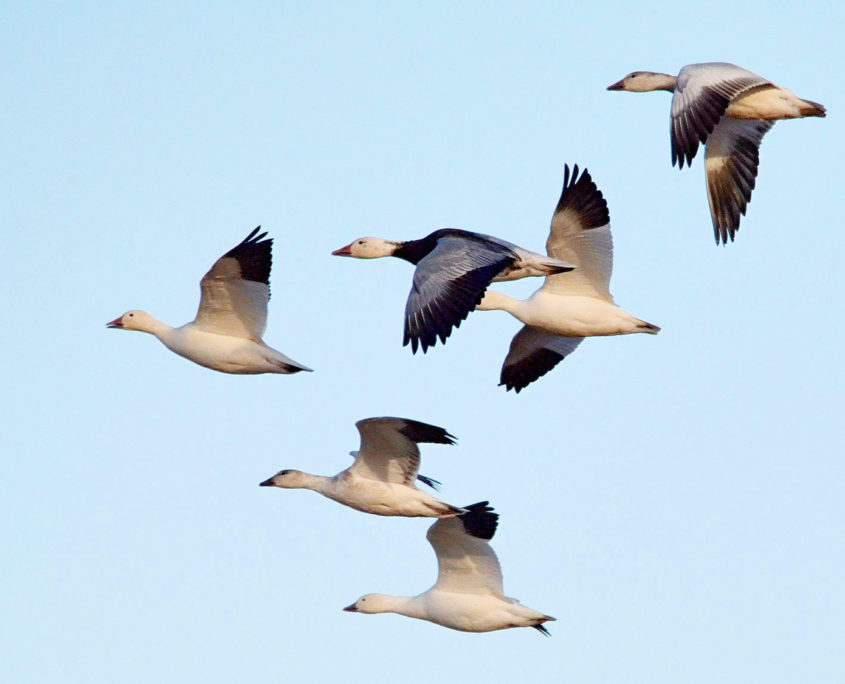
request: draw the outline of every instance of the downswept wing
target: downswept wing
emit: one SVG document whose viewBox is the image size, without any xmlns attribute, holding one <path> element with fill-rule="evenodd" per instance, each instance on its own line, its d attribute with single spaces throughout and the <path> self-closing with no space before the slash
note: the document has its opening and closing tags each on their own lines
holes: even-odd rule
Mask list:
<svg viewBox="0 0 845 684">
<path fill-rule="evenodd" d="M 440 519 L 430 527 L 426 535 L 436 554 L 438 563 L 438 578 L 434 586 L 437 590 L 471 594 L 490 594 L 504 598 L 502 574 L 498 558 L 487 540 L 491 539 L 496 529 L 498 516 L 484 501 L 467 507 L 468 512 L 456 517 Z"/>
<path fill-rule="evenodd" d="M 542 289 L 556 294 L 590 296 L 612 302 L 609 285 L 613 264 L 613 247 L 607 203 L 586 169 L 579 175 L 578 165 L 573 166 L 571 178 L 568 165 L 566 165 L 562 192 L 551 222 L 551 230 L 546 246 L 548 255 L 576 265 L 575 271 L 547 276 Z"/>
<path fill-rule="evenodd" d="M 201 298 L 198 311 L 194 322 L 197 327 L 208 332 L 260 341 L 266 328 L 268 302 L 270 297 L 269 278 L 272 261 L 272 239 L 263 239 L 267 233 L 259 233 L 260 226 L 254 230 L 238 245 L 218 259 L 201 280 Z"/>
<path fill-rule="evenodd" d="M 357 422 L 356 426 L 361 436 L 361 445 L 354 462 L 349 471 L 360 477 L 391 483 L 402 484 L 413 487 L 418 474 L 420 463 L 420 455 L 418 443 L 454 444 L 454 438 L 445 429 L 410 419 L 386 417 L 364 419 Z"/>
<path fill-rule="evenodd" d="M 510 248 L 503 244 L 473 239 L 470 233 L 467 237 L 449 236 L 438 239 L 436 247 L 417 263 L 409 296 L 406 304 L 403 346 L 410 343 L 414 353 L 420 344 L 423 352 L 435 345 L 438 337 L 444 344 L 454 327 L 458 327 L 479 302 L 492 279 L 513 262 L 516 256 Z"/>
<path fill-rule="evenodd" d="M 584 338 L 580 337 L 563 337 L 535 327 L 525 326 L 514 337 L 501 371 L 500 385 L 505 385 L 507 390 L 514 389 L 517 394 L 527 386 L 553 369 L 558 363 L 575 350 Z"/>
<path fill-rule="evenodd" d="M 679 74 L 671 108 L 671 131 L 672 163 L 682 169 L 685 162 L 689 165 L 696 154 L 699 143 L 704 144 L 721 120 L 732 99 L 750 89 L 760 86 L 773 85 L 769 81 L 749 71 L 730 63 L 706 63 L 685 66 Z"/>
<path fill-rule="evenodd" d="M 705 165 L 708 195 L 716 242 L 726 244 L 729 238 L 733 241 L 740 222 L 740 215 L 744 215 L 756 183 L 759 161 L 759 147 L 764 136 L 775 123 L 769 121 L 743 120 L 726 117 L 716 127 L 705 149 Z"/>
</svg>

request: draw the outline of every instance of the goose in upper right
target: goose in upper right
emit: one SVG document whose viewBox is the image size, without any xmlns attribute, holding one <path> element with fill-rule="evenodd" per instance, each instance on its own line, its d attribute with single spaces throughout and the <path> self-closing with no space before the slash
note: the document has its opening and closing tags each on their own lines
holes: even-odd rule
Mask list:
<svg viewBox="0 0 845 684">
<path fill-rule="evenodd" d="M 665 90 L 673 93 L 671 112 L 671 137 L 672 163 L 682 169 L 685 162 L 690 165 L 697 152 L 699 143 L 705 144 L 705 166 L 708 195 L 716 243 L 727 244 L 728 239 L 733 241 L 755 185 L 759 160 L 759 145 L 776 120 L 809 117 L 826 117 L 826 108 L 821 104 L 800 98 L 788 89 L 777 86 L 766 79 L 733 64 L 719 62 L 694 64 L 683 67 L 677 77 L 661 73 L 634 71 L 606 89 L 636 92 Z"/>
</svg>

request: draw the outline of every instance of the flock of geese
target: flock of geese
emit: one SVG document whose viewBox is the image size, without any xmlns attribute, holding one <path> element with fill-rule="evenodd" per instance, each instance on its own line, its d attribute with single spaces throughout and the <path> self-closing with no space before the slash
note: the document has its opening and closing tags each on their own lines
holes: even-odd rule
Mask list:
<svg viewBox="0 0 845 684">
<path fill-rule="evenodd" d="M 415 265 L 404 316 L 404 344 L 423 353 L 449 336 L 472 311 L 504 310 L 524 324 L 513 338 L 501 369 L 500 384 L 517 393 L 545 374 L 576 349 L 585 337 L 640 333 L 657 334 L 659 328 L 618 308 L 608 288 L 614 259 L 608 205 L 589 173 L 565 166 L 562 192 L 552 217 L 545 256 L 496 237 L 457 229 L 440 229 L 418 240 L 398 241 L 364 236 L 334 251 L 333 255 L 365 259 L 395 256 Z M 416 487 L 417 480 L 436 489 L 439 482 L 419 474 L 421 443 L 454 444 L 454 438 L 445 429 L 406 418 L 382 417 L 357 421 L 361 444 L 350 467 L 331 477 L 284 469 L 260 485 L 311 489 L 350 508 L 378 515 L 438 518 L 426 534 L 439 562 L 435 586 L 412 598 L 368 593 L 343 610 L 364 613 L 397 613 L 462 631 L 483 632 L 514 627 L 532 627 L 547 635 L 543 623 L 555 619 L 504 595 L 500 564 L 489 543 L 498 526 L 498 516 L 486 501 L 466 506 L 451 505 Z M 671 144 L 673 165 L 690 165 L 701 143 L 705 146 L 705 175 L 716 244 L 733 241 L 755 185 L 761 140 L 778 119 L 826 116 L 824 107 L 728 62 L 686 65 L 678 75 L 634 71 L 607 89 L 634 92 L 671 91 Z M 214 263 L 201 280 L 201 301 L 194 321 L 172 328 L 143 311 L 133 310 L 108 323 L 107 327 L 153 333 L 169 350 L 204 367 L 230 374 L 294 373 L 312 370 L 265 344 L 272 241 L 258 228 Z M 536 276 L 545 278 L 541 287 L 525 301 L 488 288 L 491 283 Z"/>
</svg>

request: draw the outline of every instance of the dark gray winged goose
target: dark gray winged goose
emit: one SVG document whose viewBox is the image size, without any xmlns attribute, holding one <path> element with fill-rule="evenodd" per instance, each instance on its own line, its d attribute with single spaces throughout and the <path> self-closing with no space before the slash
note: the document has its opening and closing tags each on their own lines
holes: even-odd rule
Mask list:
<svg viewBox="0 0 845 684">
<path fill-rule="evenodd" d="M 566 272 L 574 268 L 572 264 L 529 251 L 496 237 L 455 229 L 440 229 L 421 239 L 402 242 L 364 236 L 331 253 L 335 255 L 367 259 L 394 256 L 416 265 L 411 291 L 406 304 L 403 345 L 410 344 L 414 353 L 420 345 L 423 352 L 435 345 L 438 336 L 443 344 L 451 333 L 453 327 L 457 327 L 477 305 L 489 283 Z"/>
</svg>

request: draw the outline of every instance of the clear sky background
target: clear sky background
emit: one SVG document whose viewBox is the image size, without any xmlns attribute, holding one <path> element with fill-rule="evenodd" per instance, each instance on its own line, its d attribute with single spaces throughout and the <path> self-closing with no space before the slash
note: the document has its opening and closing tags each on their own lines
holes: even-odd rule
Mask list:
<svg viewBox="0 0 845 684">
<path fill-rule="evenodd" d="M 0 7 L 0 209 L 4 228 L 2 320 L 2 580 L 0 584 L 0 678 L 23 682 L 534 681 L 671 683 L 845 681 L 845 475 L 842 415 L 843 362 L 842 113 L 843 15 L 839 3 L 717 2 L 701 3 L 3 3 Z M 611 289 L 622 308 L 663 328 L 660 334 L 588 340 L 559 367 L 517 396 L 496 386 L 502 361 L 519 323 L 505 312 L 473 313 L 445 346 L 415 357 L 401 345 L 403 311 L 413 269 L 400 260 L 357 261 L 329 255 L 361 234 L 408 240 L 445 226 L 481 231 L 542 251 L 566 163 L 586 165 L 608 200 L 617 253 Z M 558 618 L 549 640 L 528 629 L 468 635 L 395 615 L 357 616 L 339 610 L 366 592 L 417 594 L 437 576 L 424 520 L 369 517 L 306 491 L 261 490 L 257 484 L 283 467 L 330 475 L 346 467 L 358 442 L 354 421 L 376 415 L 406 416 L 444 426 L 461 439 L 457 446 L 424 446 L 421 472 L 443 480 L 442 499 L 460 505 L 488 498 L 502 515 L 494 545 L 503 564 L 506 593 Z M 718 249 L 713 241 L 701 156 L 683 173 L 670 166 L 668 93 L 611 93 L 604 88 L 635 68 L 671 72 L 699 61 L 732 61 L 829 107 L 828 118 L 780 122 L 763 142 L 758 187 L 734 244 Z M 105 330 L 104 323 L 135 307 L 177 326 L 194 318 L 202 273 L 259 223 L 276 239 L 267 343 L 317 371 L 293 376 L 233 377 L 206 370 L 170 353 L 150 335 Z M 496 287 L 524 297 L 541 284 L 535 279 Z"/>
</svg>

